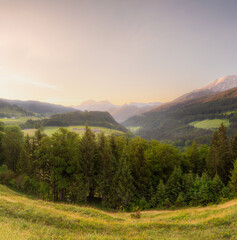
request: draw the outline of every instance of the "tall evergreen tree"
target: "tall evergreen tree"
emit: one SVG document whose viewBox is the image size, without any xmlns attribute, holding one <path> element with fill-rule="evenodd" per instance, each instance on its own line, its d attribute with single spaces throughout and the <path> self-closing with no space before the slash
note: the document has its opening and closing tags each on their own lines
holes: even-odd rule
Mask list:
<svg viewBox="0 0 237 240">
<path fill-rule="evenodd" d="M 165 186 L 163 182 L 163 180 L 160 180 L 159 184 L 157 186 L 156 192 L 154 194 L 151 199 L 151 206 L 154 207 L 163 207 L 165 203 L 166 197 L 166 190 Z"/>
<path fill-rule="evenodd" d="M 138 143 L 138 144 L 135 149 L 133 158 L 132 159 L 131 163 L 133 179 L 134 179 L 134 185 L 136 189 L 136 191 L 135 193 L 137 198 L 140 199 L 143 197 L 147 198 L 148 194 L 149 186 L 150 188 L 149 183 L 150 173 L 147 161 L 145 157 L 144 151 L 144 147 L 143 145 Z"/>
<path fill-rule="evenodd" d="M 18 126 L 12 126 L 14 127 L 10 127 L 6 130 L 2 140 L 3 145 L 3 149 L 5 158 L 5 163 L 9 169 L 15 172 L 17 171 L 17 168 L 21 153 L 23 145 L 23 134 Z"/>
<path fill-rule="evenodd" d="M 233 195 L 236 196 L 237 196 L 237 158 L 234 163 L 234 166 L 230 173 L 230 183 L 229 181 L 230 188 L 232 192 Z"/>
<path fill-rule="evenodd" d="M 109 146 L 105 137 L 104 133 L 103 133 L 99 136 L 98 147 L 98 159 L 99 163 L 98 164 L 99 168 L 98 179 L 98 192 L 101 194 L 102 198 L 102 202 L 108 205 L 109 205 L 112 199 L 111 197 L 112 193 L 113 170 L 112 154 Z"/>
<path fill-rule="evenodd" d="M 89 129 L 88 125 L 86 125 L 84 134 L 83 135 L 80 142 L 78 160 L 78 184 L 81 186 L 80 191 L 80 198 L 83 198 L 86 203 L 87 201 L 88 196 L 90 197 L 94 197 L 96 186 L 96 181 L 98 166 L 97 149 L 96 138 L 94 133 Z"/>
<path fill-rule="evenodd" d="M 125 149 L 120 159 L 118 169 L 114 180 L 116 185 L 115 205 L 118 207 L 122 206 L 126 208 L 129 207 L 132 202 L 134 202 L 133 197 L 134 199 L 134 193 L 135 189 L 133 184 L 133 180 L 131 172 L 130 163 L 128 153 L 126 149 Z"/>
<path fill-rule="evenodd" d="M 222 123 L 220 127 L 217 131 L 214 132 L 211 144 L 210 151 L 209 155 L 207 159 L 207 164 L 208 170 L 211 176 L 214 177 L 216 173 L 218 174 L 224 183 L 227 183 L 229 179 L 229 172 L 233 165 L 232 160 L 230 144 L 229 143 L 226 134 L 226 128 Z"/>
<path fill-rule="evenodd" d="M 167 196 L 170 201 L 170 202 L 174 204 L 176 200 L 179 195 L 179 194 L 182 190 L 182 171 L 180 167 L 175 167 L 174 171 L 173 171 L 168 180 L 166 184 Z"/>
<path fill-rule="evenodd" d="M 224 187 L 224 185 L 222 181 L 218 175 L 219 174 L 216 174 L 212 181 L 212 185 L 213 199 L 214 197 L 213 202 L 219 202 L 221 194 L 221 192 Z"/>
<path fill-rule="evenodd" d="M 24 174 L 24 173 L 28 175 L 29 176 L 33 174 L 34 169 L 33 169 L 32 146 L 30 138 L 28 134 L 27 135 L 25 138 L 24 143 L 20 156 L 19 161 L 17 167 L 19 173 Z"/>
</svg>

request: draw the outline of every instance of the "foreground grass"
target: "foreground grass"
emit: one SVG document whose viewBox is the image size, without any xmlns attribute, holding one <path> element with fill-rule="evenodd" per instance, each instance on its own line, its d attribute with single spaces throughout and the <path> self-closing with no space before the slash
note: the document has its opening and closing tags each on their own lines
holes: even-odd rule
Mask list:
<svg viewBox="0 0 237 240">
<path fill-rule="evenodd" d="M 100 210 L 90 207 L 79 206 L 70 204 L 61 204 L 31 199 L 21 194 L 17 193 L 0 184 L 0 239 L 83 239 L 190 239 L 194 240 L 207 239 L 237 239 L 237 199 L 220 205 L 202 208 L 195 208 L 172 211 L 142 211 L 140 219 L 132 219 L 129 213 L 113 213 Z"/>
<path fill-rule="evenodd" d="M 229 127 L 230 123 L 228 119 L 211 119 L 213 120 L 206 119 L 208 120 L 198 121 L 197 121 L 189 123 L 189 125 L 196 127 L 194 128 L 210 129 L 215 129 L 220 127 L 221 123 L 223 123 L 225 127 Z"/>
</svg>

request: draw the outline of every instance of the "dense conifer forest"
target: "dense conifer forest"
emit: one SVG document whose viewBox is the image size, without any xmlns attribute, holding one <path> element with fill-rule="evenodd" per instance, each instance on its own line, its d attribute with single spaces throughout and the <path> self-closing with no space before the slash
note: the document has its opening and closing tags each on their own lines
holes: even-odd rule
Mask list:
<svg viewBox="0 0 237 240">
<path fill-rule="evenodd" d="M 36 133 L 35 137 L 23 136 L 20 128 L 16 126 L 8 126 L 0 125 L 0 183 L 5 184 L 11 187 L 46 200 L 78 203 L 83 202 L 96 202 L 106 207 L 117 209 L 132 210 L 137 207 L 141 209 L 179 207 L 205 205 L 221 202 L 235 197 L 237 193 L 237 134 L 228 138 L 226 134 L 227 129 L 222 125 L 213 133 L 211 145 L 199 145 L 194 142 L 188 147 L 181 150 L 169 144 L 154 140 L 148 141 L 139 137 L 130 138 L 128 134 L 123 136 L 116 136 L 112 135 L 107 137 L 102 133 L 97 136 L 86 126 L 85 131 L 82 136 L 62 128 L 51 136 L 45 136 L 39 129 Z"/>
</svg>

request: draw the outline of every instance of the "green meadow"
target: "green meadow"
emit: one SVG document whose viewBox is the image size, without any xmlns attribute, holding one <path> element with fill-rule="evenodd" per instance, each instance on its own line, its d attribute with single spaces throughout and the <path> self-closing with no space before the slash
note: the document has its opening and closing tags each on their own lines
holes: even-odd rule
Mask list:
<svg viewBox="0 0 237 240">
<path fill-rule="evenodd" d="M 194 128 L 210 129 L 216 129 L 220 127 L 221 123 L 223 123 L 225 127 L 229 127 L 230 123 L 228 119 L 211 119 L 213 120 L 206 119 L 208 120 L 197 121 L 189 123 L 189 125 L 196 127 Z"/>
<path fill-rule="evenodd" d="M 222 204 L 205 207 L 176 210 L 161 210 L 145 211 L 141 212 L 141 218 L 135 219 L 131 217 L 131 213 L 104 211 L 94 207 L 61 203 L 54 203 L 27 197 L 27 196 L 13 191 L 6 186 L 0 185 L 0 240 L 51 239 L 114 239 L 173 239 L 190 239 L 194 240 L 209 239 L 237 239 L 237 200 L 233 200 Z"/>
<path fill-rule="evenodd" d="M 2 122 L 6 125 L 17 125 L 25 123 L 26 121 L 31 119 L 34 120 L 39 120 L 40 118 L 33 116 L 24 116 L 20 117 L 15 117 L 15 119 L 9 118 L 0 118 L 0 122 Z"/>
<path fill-rule="evenodd" d="M 126 128 L 128 129 L 132 132 L 135 133 L 142 128 L 139 126 L 131 126 Z"/>
<path fill-rule="evenodd" d="M 89 126 L 90 129 L 97 129 L 101 131 L 99 132 L 104 132 L 106 136 L 111 134 L 120 135 L 124 133 L 122 132 L 117 130 L 105 128 L 103 127 Z M 71 126 L 67 127 L 62 127 L 71 131 L 73 131 L 79 134 L 83 134 L 84 133 L 83 128 L 84 130 L 85 126 Z M 56 126 L 54 127 L 45 127 L 43 132 L 50 136 L 51 135 L 57 131 L 60 127 Z M 25 129 L 23 131 L 25 135 L 27 134 L 32 137 L 37 129 Z M 75 129 L 77 130 L 72 130 Z"/>
</svg>

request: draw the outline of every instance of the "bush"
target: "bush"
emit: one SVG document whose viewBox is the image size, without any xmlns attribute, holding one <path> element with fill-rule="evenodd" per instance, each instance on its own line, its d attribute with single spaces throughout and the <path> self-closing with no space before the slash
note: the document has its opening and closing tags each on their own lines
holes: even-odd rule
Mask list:
<svg viewBox="0 0 237 240">
<path fill-rule="evenodd" d="M 0 168 L 0 183 L 1 183 L 5 185 L 12 185 L 12 182 L 15 177 L 15 173 L 12 171 L 8 169 L 6 165 L 2 165 Z"/>
<path fill-rule="evenodd" d="M 135 206 L 137 207 L 134 207 L 133 211 L 135 212 L 131 214 L 130 213 L 131 218 L 136 218 L 137 219 L 141 218 L 141 215 L 139 206 Z"/>
</svg>

